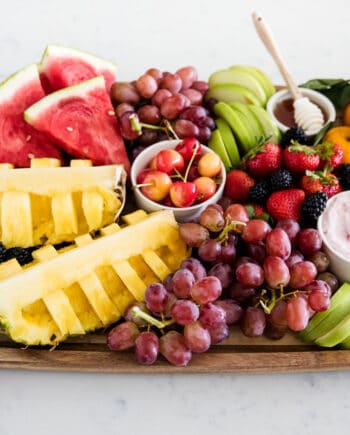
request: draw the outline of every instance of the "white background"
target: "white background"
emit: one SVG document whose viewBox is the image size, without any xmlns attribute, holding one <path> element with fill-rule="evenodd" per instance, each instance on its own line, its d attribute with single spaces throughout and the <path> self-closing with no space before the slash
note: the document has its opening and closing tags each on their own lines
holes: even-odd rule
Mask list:
<svg viewBox="0 0 350 435">
<path fill-rule="evenodd" d="M 298 83 L 313 77 L 350 77 L 350 0 L 286 1 L 191 0 L 97 1 L 1 0 L 0 19 L 0 77 L 4 78 L 25 65 L 39 60 L 47 43 L 58 43 L 89 51 L 119 63 L 119 79 L 134 79 L 150 66 L 172 71 L 184 65 L 196 65 L 203 80 L 213 71 L 236 63 L 256 65 L 265 70 L 276 83 L 282 83 L 278 71 L 257 37 L 250 18 L 251 11 L 256 8 L 271 25 Z M 350 372 L 275 375 L 149 376 L 23 372 L 2 370 L 0 374 L 0 435 L 34 434 L 38 435 L 75 434 L 93 435 L 134 434 L 222 434 L 259 435 L 348 434 L 350 425 Z"/>
</svg>

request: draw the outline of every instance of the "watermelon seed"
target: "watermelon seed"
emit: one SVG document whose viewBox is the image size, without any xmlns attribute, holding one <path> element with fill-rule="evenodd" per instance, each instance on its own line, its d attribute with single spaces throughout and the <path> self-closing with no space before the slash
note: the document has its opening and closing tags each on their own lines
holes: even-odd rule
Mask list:
<svg viewBox="0 0 350 435">
<path fill-rule="evenodd" d="M 107 113 L 109 114 L 107 115 L 114 116 L 115 114 L 116 113 L 112 110 L 109 110 Z"/>
<path fill-rule="evenodd" d="M 66 129 L 67 131 L 72 132 L 74 130 L 73 127 L 69 126 L 67 126 Z"/>
<path fill-rule="evenodd" d="M 27 135 L 26 140 L 28 143 L 31 139 L 31 135 Z"/>
<path fill-rule="evenodd" d="M 32 153 L 30 153 L 27 155 L 29 159 L 31 159 L 35 158 L 35 155 Z"/>
</svg>

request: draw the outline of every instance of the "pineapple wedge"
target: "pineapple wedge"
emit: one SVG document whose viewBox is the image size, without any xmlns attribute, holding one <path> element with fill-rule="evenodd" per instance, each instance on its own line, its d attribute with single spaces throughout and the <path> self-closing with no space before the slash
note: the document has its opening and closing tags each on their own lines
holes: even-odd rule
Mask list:
<svg viewBox="0 0 350 435">
<path fill-rule="evenodd" d="M 57 250 L 51 245 L 47 245 L 33 252 L 33 262 L 21 267 L 14 258 L 0 265 L 0 323 L 5 332 L 15 341 L 30 345 L 54 345 L 71 335 L 79 335 L 108 325 L 118 320 L 133 301 L 142 301 L 146 287 L 152 282 L 163 280 L 168 274 L 173 272 L 189 254 L 189 250 L 181 238 L 173 212 L 164 210 L 147 215 L 144 211 L 139 210 L 123 217 L 124 227 L 114 223 L 102 229 L 99 236 L 94 239 L 89 233 L 76 238 L 73 248 Z"/>
<path fill-rule="evenodd" d="M 116 165 L 93 167 L 90 160 L 71 160 L 71 167 L 59 167 L 59 160 L 44 158 L 31 160 L 31 168 L 19 169 L 14 169 L 7 165 L 0 165 L 0 241 L 8 248 L 16 246 L 27 247 L 73 240 L 77 235 L 95 231 L 113 222 L 120 213 L 124 205 L 126 173 L 121 165 Z"/>
</svg>

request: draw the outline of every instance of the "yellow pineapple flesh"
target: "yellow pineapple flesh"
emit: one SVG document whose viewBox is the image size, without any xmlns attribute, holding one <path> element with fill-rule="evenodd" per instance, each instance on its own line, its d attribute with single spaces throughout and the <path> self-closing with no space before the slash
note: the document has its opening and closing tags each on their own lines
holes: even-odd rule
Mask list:
<svg viewBox="0 0 350 435">
<path fill-rule="evenodd" d="M 71 160 L 71 167 L 60 167 L 60 162 L 55 159 L 44 158 L 31 160 L 31 168 L 14 169 L 10 165 L 0 164 L 0 240 L 6 248 L 17 246 L 24 247 L 38 246 L 48 243 L 57 243 L 71 241 L 81 234 L 98 230 L 115 221 L 121 212 L 125 201 L 125 189 L 126 173 L 121 165 L 114 165 L 93 167 L 90 160 Z"/>
<path fill-rule="evenodd" d="M 123 217 L 125 223 L 121 226 L 114 223 L 103 228 L 95 238 L 88 234 L 78 236 L 71 247 L 58 250 L 50 244 L 33 252 L 33 262 L 21 267 L 15 259 L 0 264 L 0 322 L 5 331 L 13 340 L 30 345 L 54 345 L 71 335 L 80 335 L 116 322 L 124 314 L 127 307 L 133 302 L 143 300 L 146 288 L 150 283 L 164 279 L 167 274 L 175 271 L 189 254 L 188 248 L 180 237 L 178 226 L 172 212 L 164 210 L 148 215 L 140 210 Z"/>
</svg>

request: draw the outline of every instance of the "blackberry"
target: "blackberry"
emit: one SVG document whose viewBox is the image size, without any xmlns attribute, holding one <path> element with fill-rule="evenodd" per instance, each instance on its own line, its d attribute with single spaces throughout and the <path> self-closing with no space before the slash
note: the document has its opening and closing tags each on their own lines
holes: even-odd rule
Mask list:
<svg viewBox="0 0 350 435">
<path fill-rule="evenodd" d="M 264 205 L 269 196 L 271 192 L 270 186 L 269 182 L 265 180 L 261 180 L 251 187 L 249 191 L 249 198 L 253 203 Z"/>
<path fill-rule="evenodd" d="M 308 139 L 303 129 L 299 127 L 294 127 L 289 129 L 284 133 L 283 133 L 280 145 L 284 148 L 288 147 L 291 143 L 292 140 L 294 140 L 301 144 L 306 144 L 308 143 Z"/>
<path fill-rule="evenodd" d="M 350 190 L 350 164 L 342 164 L 338 167 L 337 172 L 338 170 L 338 176 L 341 185 L 344 190 Z"/>
<path fill-rule="evenodd" d="M 32 253 L 31 255 L 32 250 L 30 249 L 23 248 L 19 247 L 14 247 L 6 250 L 5 253 L 6 261 L 11 259 L 15 257 L 20 265 L 24 265 L 31 262 L 33 260 Z"/>
<path fill-rule="evenodd" d="M 271 189 L 272 191 L 283 190 L 287 189 L 292 186 L 293 178 L 291 172 L 286 169 L 281 169 L 273 172 L 270 178 L 270 183 Z"/>
<path fill-rule="evenodd" d="M 316 227 L 318 218 L 322 213 L 326 206 L 327 200 L 327 195 L 323 192 L 316 192 L 309 197 L 305 200 L 302 206 L 302 218 L 303 224 L 309 226 Z"/>
</svg>

